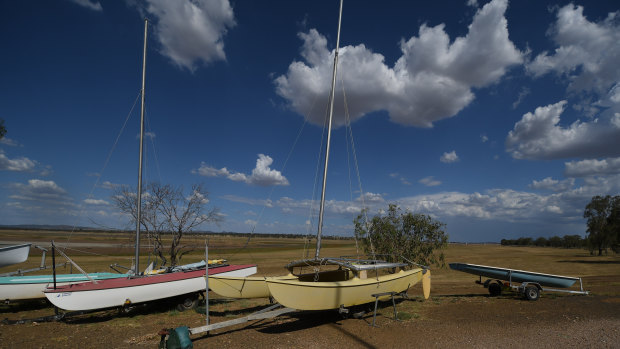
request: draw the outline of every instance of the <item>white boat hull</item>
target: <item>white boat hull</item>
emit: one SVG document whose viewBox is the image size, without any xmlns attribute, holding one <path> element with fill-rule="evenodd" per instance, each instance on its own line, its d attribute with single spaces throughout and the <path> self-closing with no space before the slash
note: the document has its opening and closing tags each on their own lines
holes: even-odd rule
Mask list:
<svg viewBox="0 0 620 349">
<path fill-rule="evenodd" d="M 55 290 L 47 289 L 45 293 L 46 298 L 57 307 L 69 311 L 93 310 L 118 307 L 128 304 L 141 303 L 174 297 L 205 290 L 206 285 L 204 268 L 203 270 L 155 275 L 140 278 L 121 280 L 123 282 L 109 282 L 101 281 L 98 287 L 94 284 L 73 285 Z M 236 276 L 248 276 L 256 272 L 256 266 L 249 266 L 221 272 L 225 275 Z M 218 269 L 214 268 L 213 273 Z"/>
<path fill-rule="evenodd" d="M 29 253 L 31 244 L 20 244 L 22 245 L 4 246 L 0 247 L 0 268 L 7 266 L 24 262 L 27 260 Z"/>
</svg>

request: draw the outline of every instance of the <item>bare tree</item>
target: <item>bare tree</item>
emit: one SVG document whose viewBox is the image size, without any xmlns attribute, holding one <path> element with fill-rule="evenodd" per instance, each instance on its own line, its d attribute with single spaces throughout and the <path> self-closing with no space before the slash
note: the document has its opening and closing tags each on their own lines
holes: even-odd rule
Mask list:
<svg viewBox="0 0 620 349">
<path fill-rule="evenodd" d="M 162 261 L 162 266 L 167 266 L 169 256 L 170 266 L 174 266 L 179 263 L 183 255 L 193 250 L 193 246 L 181 245 L 182 237 L 203 223 L 208 222 L 220 222 L 219 208 L 207 208 L 208 193 L 201 184 L 194 184 L 188 196 L 184 193 L 182 186 L 176 187 L 169 184 L 150 183 L 143 189 L 140 225 L 142 230 L 153 240 L 154 246 L 153 251 Z M 137 192 L 127 186 L 121 186 L 115 189 L 112 200 L 119 211 L 129 216 L 134 226 L 137 219 Z M 168 247 L 168 253 L 165 252 Z"/>
</svg>

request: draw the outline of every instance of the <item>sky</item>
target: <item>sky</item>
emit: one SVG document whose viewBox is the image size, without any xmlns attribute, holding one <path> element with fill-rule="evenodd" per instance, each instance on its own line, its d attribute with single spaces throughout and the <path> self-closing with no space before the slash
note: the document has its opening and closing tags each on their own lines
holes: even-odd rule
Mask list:
<svg viewBox="0 0 620 349">
<path fill-rule="evenodd" d="M 202 183 L 209 193 L 207 207 L 218 207 L 222 221 L 201 226 L 203 230 L 237 232 L 315 234 L 324 154 L 325 122 L 337 32 L 339 1 L 161 0 L 56 0 L 52 1 L 3 1 L 0 6 L 0 116 L 8 132 L 0 142 L 0 225 L 37 224 L 131 228 L 130 222 L 113 206 L 114 189 L 122 185 L 137 186 L 139 120 L 144 18 L 149 18 L 146 76 L 146 125 L 144 181 L 182 186 L 189 197 L 192 184 Z M 331 148 L 326 193 L 324 234 L 353 236 L 353 220 L 365 206 L 371 216 L 384 213 L 390 203 L 415 213 L 427 214 L 444 223 L 452 242 L 498 241 L 505 238 L 585 234 L 584 208 L 594 195 L 618 195 L 620 191 L 620 6 L 617 1 L 435 1 L 344 1 Z"/>
</svg>

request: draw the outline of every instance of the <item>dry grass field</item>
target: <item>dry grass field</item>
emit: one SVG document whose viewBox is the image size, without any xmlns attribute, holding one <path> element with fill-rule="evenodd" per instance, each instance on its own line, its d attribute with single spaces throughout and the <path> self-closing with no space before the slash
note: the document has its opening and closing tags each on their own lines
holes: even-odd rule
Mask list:
<svg viewBox="0 0 620 349">
<path fill-rule="evenodd" d="M 423 301 L 421 286 L 417 284 L 409 290 L 410 299 L 397 301 L 398 321 L 392 320 L 393 311 L 390 302 L 381 303 L 377 318 L 378 327 L 370 327 L 372 313 L 359 319 L 344 318 L 336 312 L 301 312 L 215 331 L 207 335 L 193 335 L 194 347 L 251 348 L 332 348 L 351 347 L 370 348 L 437 347 L 620 347 L 620 255 L 592 256 L 585 250 L 469 244 L 451 244 L 446 252 L 446 262 L 466 262 L 581 277 L 590 295 L 580 296 L 555 293 L 542 293 L 541 299 L 535 302 L 526 301 L 514 293 L 491 298 L 483 287 L 474 283 L 476 276 L 442 268 L 432 268 L 432 284 L 431 299 Z M 114 309 L 71 318 L 61 322 L 39 322 L 16 325 L 0 324 L 0 348 L 88 348 L 155 347 L 159 341 L 159 329 L 183 326 L 195 327 L 205 324 L 204 306 L 196 311 L 177 312 L 170 304 L 163 302 L 137 308 L 129 314 L 120 314 Z M 252 238 L 218 236 L 209 238 L 209 258 L 227 258 L 230 263 L 256 263 L 261 275 L 278 275 L 284 273 L 283 264 L 303 257 L 305 243 L 302 239 Z M 131 238 L 126 234 L 72 233 L 67 254 L 87 271 L 109 271 L 109 265 L 115 263 L 130 266 L 133 253 Z M 229 320 L 261 309 L 268 304 L 267 300 L 234 300 L 222 299 L 210 293 L 211 322 Z M 0 318 L 11 320 L 34 318 L 53 314 L 55 310 L 43 301 L 6 304 L 0 306 Z M 67 232 L 23 231 L 0 231 L 0 241 L 27 241 L 46 246 L 53 239 L 60 245 L 67 245 Z M 355 255 L 354 241 L 326 240 L 322 249 L 322 256 Z M 198 248 L 183 259 L 184 264 L 203 259 L 205 238 L 191 238 L 187 240 Z M 16 267 L 24 269 L 38 266 L 41 254 L 33 248 L 29 261 Z M 14 266 L 0 269 L 0 273 L 15 270 Z M 142 242 L 146 256 L 148 242 Z M 147 261 L 145 256 L 140 262 L 145 267 Z M 311 243 L 308 250 L 313 254 L 313 247 Z"/>
</svg>

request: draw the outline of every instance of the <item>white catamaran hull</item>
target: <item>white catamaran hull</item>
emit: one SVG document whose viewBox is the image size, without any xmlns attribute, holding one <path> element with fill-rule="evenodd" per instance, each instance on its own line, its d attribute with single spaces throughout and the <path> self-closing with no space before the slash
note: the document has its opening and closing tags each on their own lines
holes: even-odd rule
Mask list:
<svg viewBox="0 0 620 349">
<path fill-rule="evenodd" d="M 406 271 L 402 270 L 394 274 L 385 275 L 363 279 L 356 277 L 343 281 L 321 282 L 293 281 L 270 279 L 266 280 L 270 293 L 276 301 L 286 307 L 302 310 L 321 310 L 336 309 L 342 306 L 347 307 L 369 303 L 375 300 L 374 294 L 389 292 L 403 292 L 421 280 L 423 276 L 423 269 L 417 268 Z M 390 296 L 385 296 L 378 299 L 383 299 Z"/>
<path fill-rule="evenodd" d="M 105 288 L 97 288 L 95 283 L 89 287 L 75 285 L 55 290 L 47 289 L 45 295 L 50 302 L 59 308 L 70 311 L 92 310 L 118 307 L 128 304 L 141 303 L 174 297 L 205 290 L 206 284 L 204 270 L 187 272 L 180 272 L 150 276 L 136 279 L 127 279 L 117 283 L 108 283 Z M 256 266 L 244 266 L 246 267 L 222 271 L 222 275 L 239 276 L 248 276 L 256 272 Z M 213 272 L 215 273 L 218 268 L 214 268 Z"/>
</svg>

